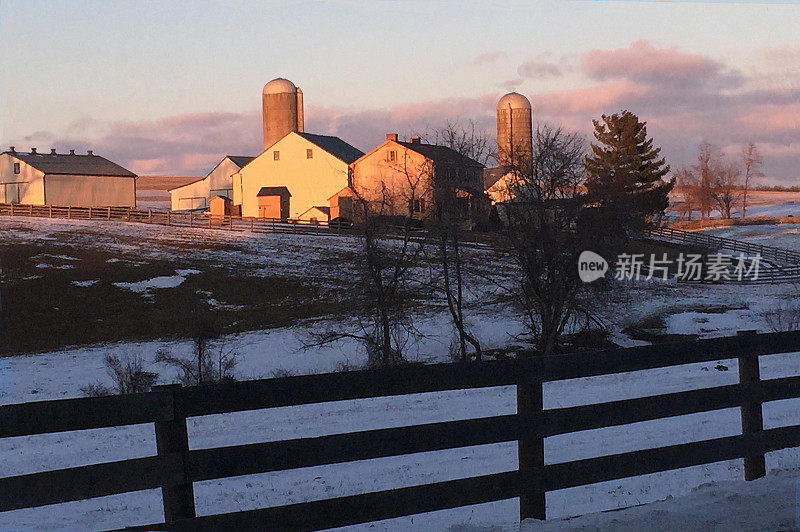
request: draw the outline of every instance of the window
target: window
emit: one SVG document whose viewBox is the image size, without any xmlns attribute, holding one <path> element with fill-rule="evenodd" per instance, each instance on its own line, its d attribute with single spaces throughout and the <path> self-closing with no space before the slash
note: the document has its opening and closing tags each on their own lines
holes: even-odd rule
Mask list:
<svg viewBox="0 0 800 532">
<path fill-rule="evenodd" d="M 280 159 L 280 152 L 278 151 L 273 151 L 273 157 L 275 161 L 279 161 Z"/>
<path fill-rule="evenodd" d="M 306 149 L 306 158 L 308 159 L 312 159 L 313 157 L 313 149 Z"/>
<path fill-rule="evenodd" d="M 388 160 L 391 161 L 396 161 L 396 151 L 394 150 L 390 150 L 388 153 Z"/>
<path fill-rule="evenodd" d="M 20 174 L 20 163 L 14 163 L 13 170 L 14 170 L 14 174 Z"/>
</svg>

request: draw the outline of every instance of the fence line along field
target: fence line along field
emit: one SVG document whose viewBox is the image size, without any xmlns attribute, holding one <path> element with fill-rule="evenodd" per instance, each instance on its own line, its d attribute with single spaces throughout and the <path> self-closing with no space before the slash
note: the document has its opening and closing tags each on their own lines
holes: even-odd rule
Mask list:
<svg viewBox="0 0 800 532">
<path fill-rule="evenodd" d="M 520 518 L 545 518 L 549 491 L 744 457 L 744 477 L 750 481 L 765 475 L 765 453 L 800 446 L 800 425 L 764 429 L 762 404 L 800 397 L 800 375 L 761 381 L 758 357 L 795 351 L 800 332 L 760 335 L 744 334 L 734 337 L 597 352 L 588 361 L 584 353 L 463 365 L 450 364 L 314 375 L 184 388 L 172 386 L 143 394 L 0 406 L 0 437 L 11 437 L 155 422 L 156 456 L 1 478 L 0 509 L 6 511 L 158 487 L 162 490 L 164 523 L 148 523 L 163 529 L 217 530 L 221 528 L 255 529 L 265 522 L 277 530 L 320 529 L 505 499 L 520 497 Z M 518 441 L 518 469 L 473 477 L 231 513 L 219 514 L 196 508 L 192 483 L 213 479 L 497 443 Z M 235 446 L 196 449 L 188 439 L 187 418 L 315 403 L 499 386 L 516 386 L 516 414 Z M 735 407 L 741 411 L 741 434 L 619 453 L 604 453 L 592 458 L 554 463 L 545 461 L 545 438 Z M 739 383 L 617 401 L 544 409 L 544 384 L 561 380 L 601 376 L 712 361 L 731 356 L 738 358 Z"/>
</svg>

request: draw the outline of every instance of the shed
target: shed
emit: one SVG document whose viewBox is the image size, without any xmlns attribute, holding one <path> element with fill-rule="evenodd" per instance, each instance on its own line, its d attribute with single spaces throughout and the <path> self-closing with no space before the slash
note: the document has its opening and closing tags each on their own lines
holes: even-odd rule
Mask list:
<svg viewBox="0 0 800 532">
<path fill-rule="evenodd" d="M 284 222 L 289 219 L 289 210 L 291 194 L 286 186 L 273 186 L 269 187 L 262 187 L 257 194 L 259 218 L 279 219 Z"/>
</svg>

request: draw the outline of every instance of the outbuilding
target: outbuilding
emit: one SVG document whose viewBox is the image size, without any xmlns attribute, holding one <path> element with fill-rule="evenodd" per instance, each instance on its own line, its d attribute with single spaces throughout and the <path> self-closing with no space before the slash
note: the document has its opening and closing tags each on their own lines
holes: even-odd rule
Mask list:
<svg viewBox="0 0 800 532">
<path fill-rule="evenodd" d="M 12 147 L 7 151 L 0 153 L 0 203 L 13 203 L 37 205 L 136 207 L 136 174 L 90 151 L 85 155 L 77 155 L 73 149 L 67 154 L 58 154 L 54 148 L 48 153 L 38 153 L 34 147 L 28 152 L 18 152 Z"/>
</svg>

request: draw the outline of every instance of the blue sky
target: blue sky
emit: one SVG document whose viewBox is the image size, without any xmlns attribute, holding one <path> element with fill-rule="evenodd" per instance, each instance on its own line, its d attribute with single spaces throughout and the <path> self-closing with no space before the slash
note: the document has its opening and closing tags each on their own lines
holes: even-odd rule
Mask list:
<svg viewBox="0 0 800 532">
<path fill-rule="evenodd" d="M 183 161 L 157 154 L 158 146 L 191 153 L 187 132 L 166 131 L 183 117 L 195 128 L 211 127 L 204 137 L 217 137 L 220 151 L 254 152 L 259 146 L 258 114 L 261 86 L 278 75 L 295 81 L 305 93 L 309 125 L 322 129 L 315 132 L 339 134 L 364 150 L 382 128 L 395 126 L 401 133 L 433 127 L 444 118 L 473 119 L 490 127 L 491 101 L 512 88 L 544 103 L 539 118 L 586 131 L 591 117 L 625 106 L 651 120 L 651 129 L 664 129 L 665 150 L 674 154 L 676 165 L 686 163 L 696 145 L 676 145 L 675 118 L 656 104 L 671 83 L 618 69 L 612 77 L 586 62 L 591 51 L 616 51 L 634 62 L 643 53 L 653 61 L 693 61 L 699 56 L 717 67 L 701 68 L 700 76 L 739 75 L 739 84 L 689 82 L 679 87 L 681 113 L 691 112 L 688 103 L 696 90 L 698 111 L 705 111 L 710 95 L 738 97 L 735 114 L 728 100 L 721 102 L 720 127 L 693 132 L 692 143 L 703 136 L 731 150 L 740 138 L 711 138 L 741 121 L 743 104 L 783 106 L 792 114 L 791 98 L 780 91 L 797 91 L 800 7 L 797 3 L 578 1 L 545 2 L 337 1 L 252 2 L 233 0 L 178 2 L 0 0 L 0 145 L 95 146 L 126 162 L 139 172 L 201 173 L 215 156 L 213 145 L 203 146 Z M 598 97 L 598 106 L 584 105 L 579 112 L 563 116 L 545 103 L 566 96 L 592 98 L 574 91 L 595 89 L 600 96 L 614 91 L 618 100 Z M 789 128 L 788 137 L 763 137 L 782 158 L 795 153 L 799 136 Z M 135 135 L 142 154 L 133 153 L 112 140 L 122 134 Z M 781 179 L 790 179 L 786 160 L 772 171 Z M 758 97 L 754 91 L 781 92 L 780 98 Z M 153 129 L 152 143 L 147 145 L 147 127 Z M 642 96 L 646 84 L 652 99 Z M 229 131 L 219 125 L 227 120 Z"/>
</svg>

